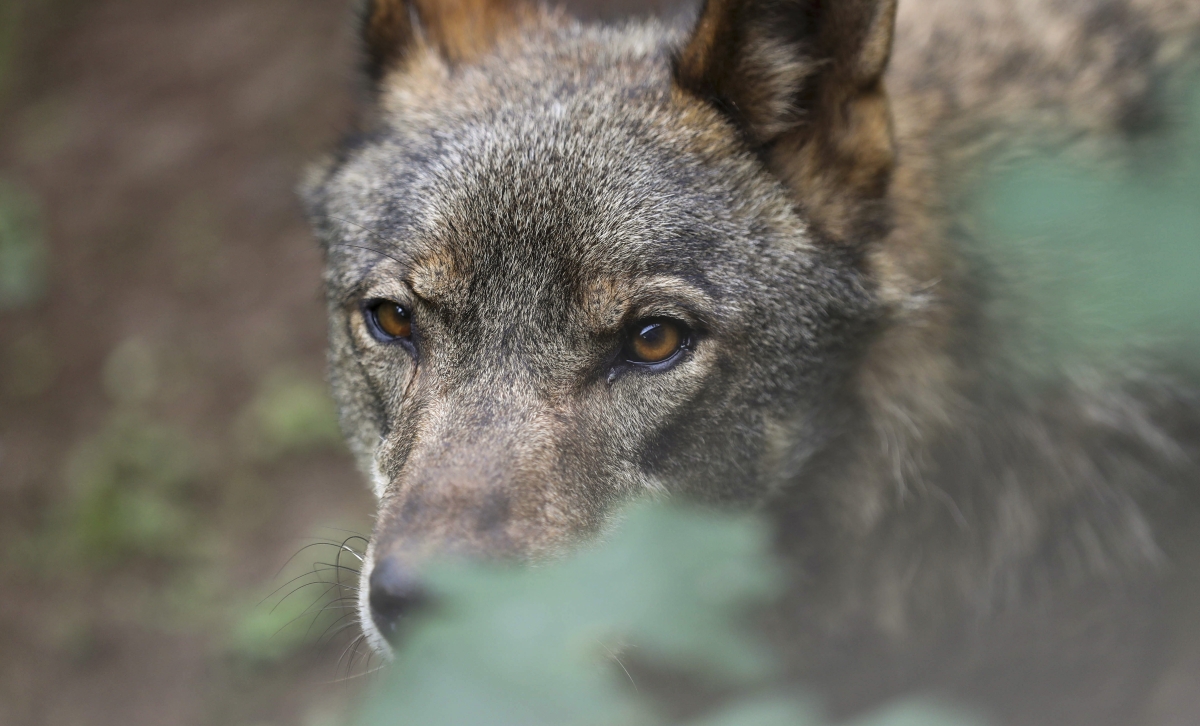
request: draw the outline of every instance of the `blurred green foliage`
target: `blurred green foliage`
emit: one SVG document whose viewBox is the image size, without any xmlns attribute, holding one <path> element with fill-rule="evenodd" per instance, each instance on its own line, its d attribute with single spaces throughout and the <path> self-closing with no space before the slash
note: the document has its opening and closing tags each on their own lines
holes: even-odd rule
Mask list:
<svg viewBox="0 0 1200 726">
<path fill-rule="evenodd" d="M 72 447 L 65 470 L 69 496 L 60 520 L 62 539 L 78 546 L 73 550 L 87 561 L 114 561 L 130 557 L 175 558 L 198 551 L 204 522 L 215 514 L 199 500 L 228 500 L 238 510 L 249 501 L 259 501 L 242 489 L 261 486 L 254 469 L 279 461 L 286 455 L 301 455 L 315 448 L 325 450 L 342 446 L 333 404 L 323 383 L 280 369 L 268 375 L 236 420 L 233 438 L 219 444 L 230 451 L 215 451 L 211 445 L 200 450 L 184 430 L 162 420 L 154 411 L 164 373 L 159 353 L 144 338 L 132 337 L 116 345 L 102 368 L 102 384 L 115 406 L 96 432 Z M 243 513 L 229 512 L 235 519 Z"/>
<path fill-rule="evenodd" d="M 624 513 L 619 530 L 598 546 L 566 560 L 531 568 L 498 568 L 447 562 L 427 573 L 437 606 L 413 624 L 395 663 L 362 714 L 362 726 L 487 724 L 491 726 L 646 726 L 669 723 L 649 693 L 640 692 L 622 658 L 683 674 L 719 689 L 740 688 L 746 695 L 693 726 L 811 726 L 824 723 L 812 701 L 781 696 L 773 687 L 779 670 L 770 649 L 746 626 L 750 609 L 779 594 L 783 575 L 768 553 L 768 529 L 756 518 L 643 504 Z M 972 723 L 919 705 L 862 722 L 874 726 L 958 724 Z"/>
<path fill-rule="evenodd" d="M 48 513 L 45 528 L 17 544 L 13 565 L 54 560 L 54 571 L 78 578 L 124 576 L 121 592 L 125 612 L 140 623 L 168 631 L 202 634 L 215 662 L 240 678 L 261 678 L 352 622 L 342 616 L 354 611 L 333 600 L 344 592 L 334 585 L 336 570 L 312 564 L 336 557 L 336 550 L 308 549 L 257 594 L 238 571 L 239 549 L 256 540 L 277 509 L 276 493 L 267 483 L 273 468 L 293 465 L 316 447 L 323 452 L 342 446 L 330 397 L 322 381 L 280 368 L 266 375 L 235 419 L 232 436 L 199 436 L 171 414 L 175 378 L 188 372 L 174 363 L 169 346 L 136 335 L 117 344 L 102 365 L 100 380 L 112 406 L 93 432 L 71 445 L 62 468 L 66 495 Z M 301 542 L 308 531 L 281 531 L 274 522 L 275 536 Z M 79 615 L 81 637 L 92 631 L 93 615 Z M 261 601 L 264 594 L 302 573 L 308 574 Z M 352 555 L 345 554 L 342 564 L 352 565 Z M 356 633 L 342 632 L 339 643 Z"/>
<path fill-rule="evenodd" d="M 193 549 L 200 521 L 192 497 L 201 474 L 200 458 L 186 432 L 152 417 L 146 405 L 157 389 L 157 357 L 145 340 L 134 337 L 120 342 L 107 357 L 102 370 L 102 383 L 115 406 L 92 435 L 76 443 L 68 454 L 65 469 L 68 496 L 60 512 L 57 535 L 62 554 L 89 564 L 111 565 L 128 558 L 177 559 Z"/>
<path fill-rule="evenodd" d="M 273 580 L 282 583 L 263 600 L 243 604 L 236 616 L 227 640 L 230 652 L 244 660 L 254 662 L 277 661 L 316 641 L 326 637 L 342 625 L 352 629 L 357 626 L 352 604 L 339 604 L 335 599 L 346 592 L 337 581 L 336 574 L 329 567 L 305 566 L 306 559 L 301 558 L 292 562 Z M 351 587 L 357 587 L 357 582 L 346 582 Z"/>
<path fill-rule="evenodd" d="M 132 555 L 167 557 L 182 554 L 197 526 L 187 502 L 188 486 L 196 480 L 197 472 L 196 459 L 183 433 L 133 413 L 118 413 L 111 417 L 97 434 L 77 447 L 68 461 L 67 477 L 71 495 L 69 537 L 87 560 L 111 561 Z"/>
<path fill-rule="evenodd" d="M 45 239 L 40 207 L 35 197 L 29 192 L 10 181 L 0 178 L 0 309 L 23 307 L 38 301 L 45 292 L 48 261 L 48 251 Z"/>
<path fill-rule="evenodd" d="M 257 394 L 240 416 L 235 431 L 244 452 L 254 458 L 265 461 L 276 460 L 285 455 L 302 453 L 306 450 L 336 448 L 342 446 L 336 411 L 326 386 L 321 382 L 308 379 L 286 370 L 272 372 L 263 382 Z"/>
<path fill-rule="evenodd" d="M 1132 347 L 1181 349 L 1194 353 L 1200 340 L 1200 167 L 1200 91 L 1199 87 L 1172 108 L 1169 132 L 1137 140 L 1116 159 L 1099 160 L 1081 155 L 1030 155 L 991 174 L 979 195 L 978 213 L 986 244 L 985 254 L 1003 275 L 1006 295 L 1012 287 L 1024 297 L 1014 302 L 1015 315 L 1050 354 L 1075 351 L 1109 356 Z"/>
</svg>

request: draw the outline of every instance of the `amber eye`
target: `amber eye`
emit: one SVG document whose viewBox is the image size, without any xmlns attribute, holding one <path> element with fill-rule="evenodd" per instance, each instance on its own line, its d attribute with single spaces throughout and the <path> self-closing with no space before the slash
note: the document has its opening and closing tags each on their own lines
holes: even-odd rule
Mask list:
<svg viewBox="0 0 1200 726">
<path fill-rule="evenodd" d="M 412 333 L 412 326 L 410 314 L 397 303 L 390 301 L 379 301 L 367 308 L 367 314 L 378 337 L 386 341 L 409 338 Z"/>
<path fill-rule="evenodd" d="M 685 330 L 680 324 L 666 320 L 651 320 L 638 323 L 634 326 L 629 345 L 630 358 L 635 362 L 644 363 L 659 363 L 672 358 L 686 343 Z"/>
</svg>

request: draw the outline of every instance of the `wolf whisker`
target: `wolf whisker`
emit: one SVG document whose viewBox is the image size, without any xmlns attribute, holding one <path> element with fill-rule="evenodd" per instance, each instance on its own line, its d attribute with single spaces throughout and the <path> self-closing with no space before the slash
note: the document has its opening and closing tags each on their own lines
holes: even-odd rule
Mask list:
<svg viewBox="0 0 1200 726">
<path fill-rule="evenodd" d="M 312 547 L 323 546 L 329 546 L 338 547 L 339 543 L 335 540 L 331 540 L 318 538 L 311 538 L 319 541 L 312 542 L 301 547 L 285 561 L 275 574 L 272 579 L 277 578 L 287 567 L 294 559 L 306 550 Z"/>
<path fill-rule="evenodd" d="M 269 612 L 273 613 L 287 600 L 292 596 L 301 591 L 306 587 L 315 586 L 326 585 L 326 588 L 318 598 L 322 597 L 331 590 L 339 586 L 336 582 L 331 583 L 324 580 L 313 582 L 305 583 L 298 586 L 282 598 L 273 606 Z"/>
<path fill-rule="evenodd" d="M 276 588 L 259 602 L 258 606 L 262 605 L 281 590 L 290 584 L 305 577 L 318 576 L 327 568 L 318 569 L 314 568 L 292 578 L 287 581 Z M 324 582 L 323 580 L 318 582 Z"/>
<path fill-rule="evenodd" d="M 359 624 L 356 620 L 342 625 L 331 632 L 329 631 L 348 617 L 352 617 L 357 614 L 355 609 L 351 612 L 343 615 L 328 626 L 324 632 L 318 637 L 317 642 L 320 642 L 328 635 L 332 641 L 333 637 L 347 629 L 359 626 Z"/>
<path fill-rule="evenodd" d="M 335 671 L 339 668 L 342 661 L 352 649 L 356 650 L 361 643 L 365 640 L 366 634 L 362 633 L 353 640 L 342 653 L 335 665 Z M 350 665 L 348 664 L 347 672 L 348 674 Z"/>
</svg>

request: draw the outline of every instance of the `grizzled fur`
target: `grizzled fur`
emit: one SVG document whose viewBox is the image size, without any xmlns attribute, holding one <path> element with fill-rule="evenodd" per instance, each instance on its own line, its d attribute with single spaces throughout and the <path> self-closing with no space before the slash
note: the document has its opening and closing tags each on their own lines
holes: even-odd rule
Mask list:
<svg viewBox="0 0 1200 726">
<path fill-rule="evenodd" d="M 647 22 L 612 28 L 583 25 L 556 13 L 485 0 L 373 0 L 363 17 L 372 98 L 359 133 L 311 176 L 305 195 L 327 255 L 331 374 L 348 440 L 379 496 L 379 513 L 364 572 L 362 625 L 377 650 L 391 648 L 373 622 L 367 595 L 371 567 L 385 558 L 413 570 L 435 552 L 534 560 L 556 555 L 601 531 L 617 503 L 646 493 L 763 510 L 778 522 L 780 554 L 793 565 L 798 589 L 767 622 L 789 646 L 797 681 L 817 685 L 846 713 L 911 690 L 935 691 L 984 704 L 1005 723 L 1116 724 L 1170 721 L 1169 671 L 1193 656 L 1164 647 L 1174 601 L 1197 574 L 1185 553 L 1199 475 L 1200 401 L 1162 377 L 1020 379 L 989 321 L 983 280 L 965 260 L 952 218 L 953 182 L 998 137 L 1037 128 L 1063 138 L 1121 136 L 1148 127 L 1162 69 L 1186 56 L 1200 27 L 1200 5 L 1188 0 L 884 0 L 708 0 L 691 30 Z M 632 323 L 652 318 L 676 320 L 692 331 L 678 359 L 657 368 L 627 364 L 619 354 Z M 372 336 L 362 306 L 388 299 L 411 311 L 412 339 L 384 344 Z"/>
</svg>

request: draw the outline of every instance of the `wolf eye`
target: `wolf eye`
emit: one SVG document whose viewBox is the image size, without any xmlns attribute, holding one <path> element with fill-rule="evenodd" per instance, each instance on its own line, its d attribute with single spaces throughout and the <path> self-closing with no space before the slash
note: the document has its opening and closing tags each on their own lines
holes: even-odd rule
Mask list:
<svg viewBox="0 0 1200 726">
<path fill-rule="evenodd" d="M 686 331 L 682 325 L 673 321 L 659 319 L 643 321 L 636 324 L 632 330 L 627 347 L 627 356 L 632 362 L 649 364 L 665 362 L 675 356 L 687 343 Z"/>
<path fill-rule="evenodd" d="M 412 333 L 412 324 L 409 312 L 395 302 L 385 300 L 372 303 L 365 310 L 367 320 L 374 336 L 383 342 L 392 342 L 397 340 L 409 338 Z"/>
</svg>

